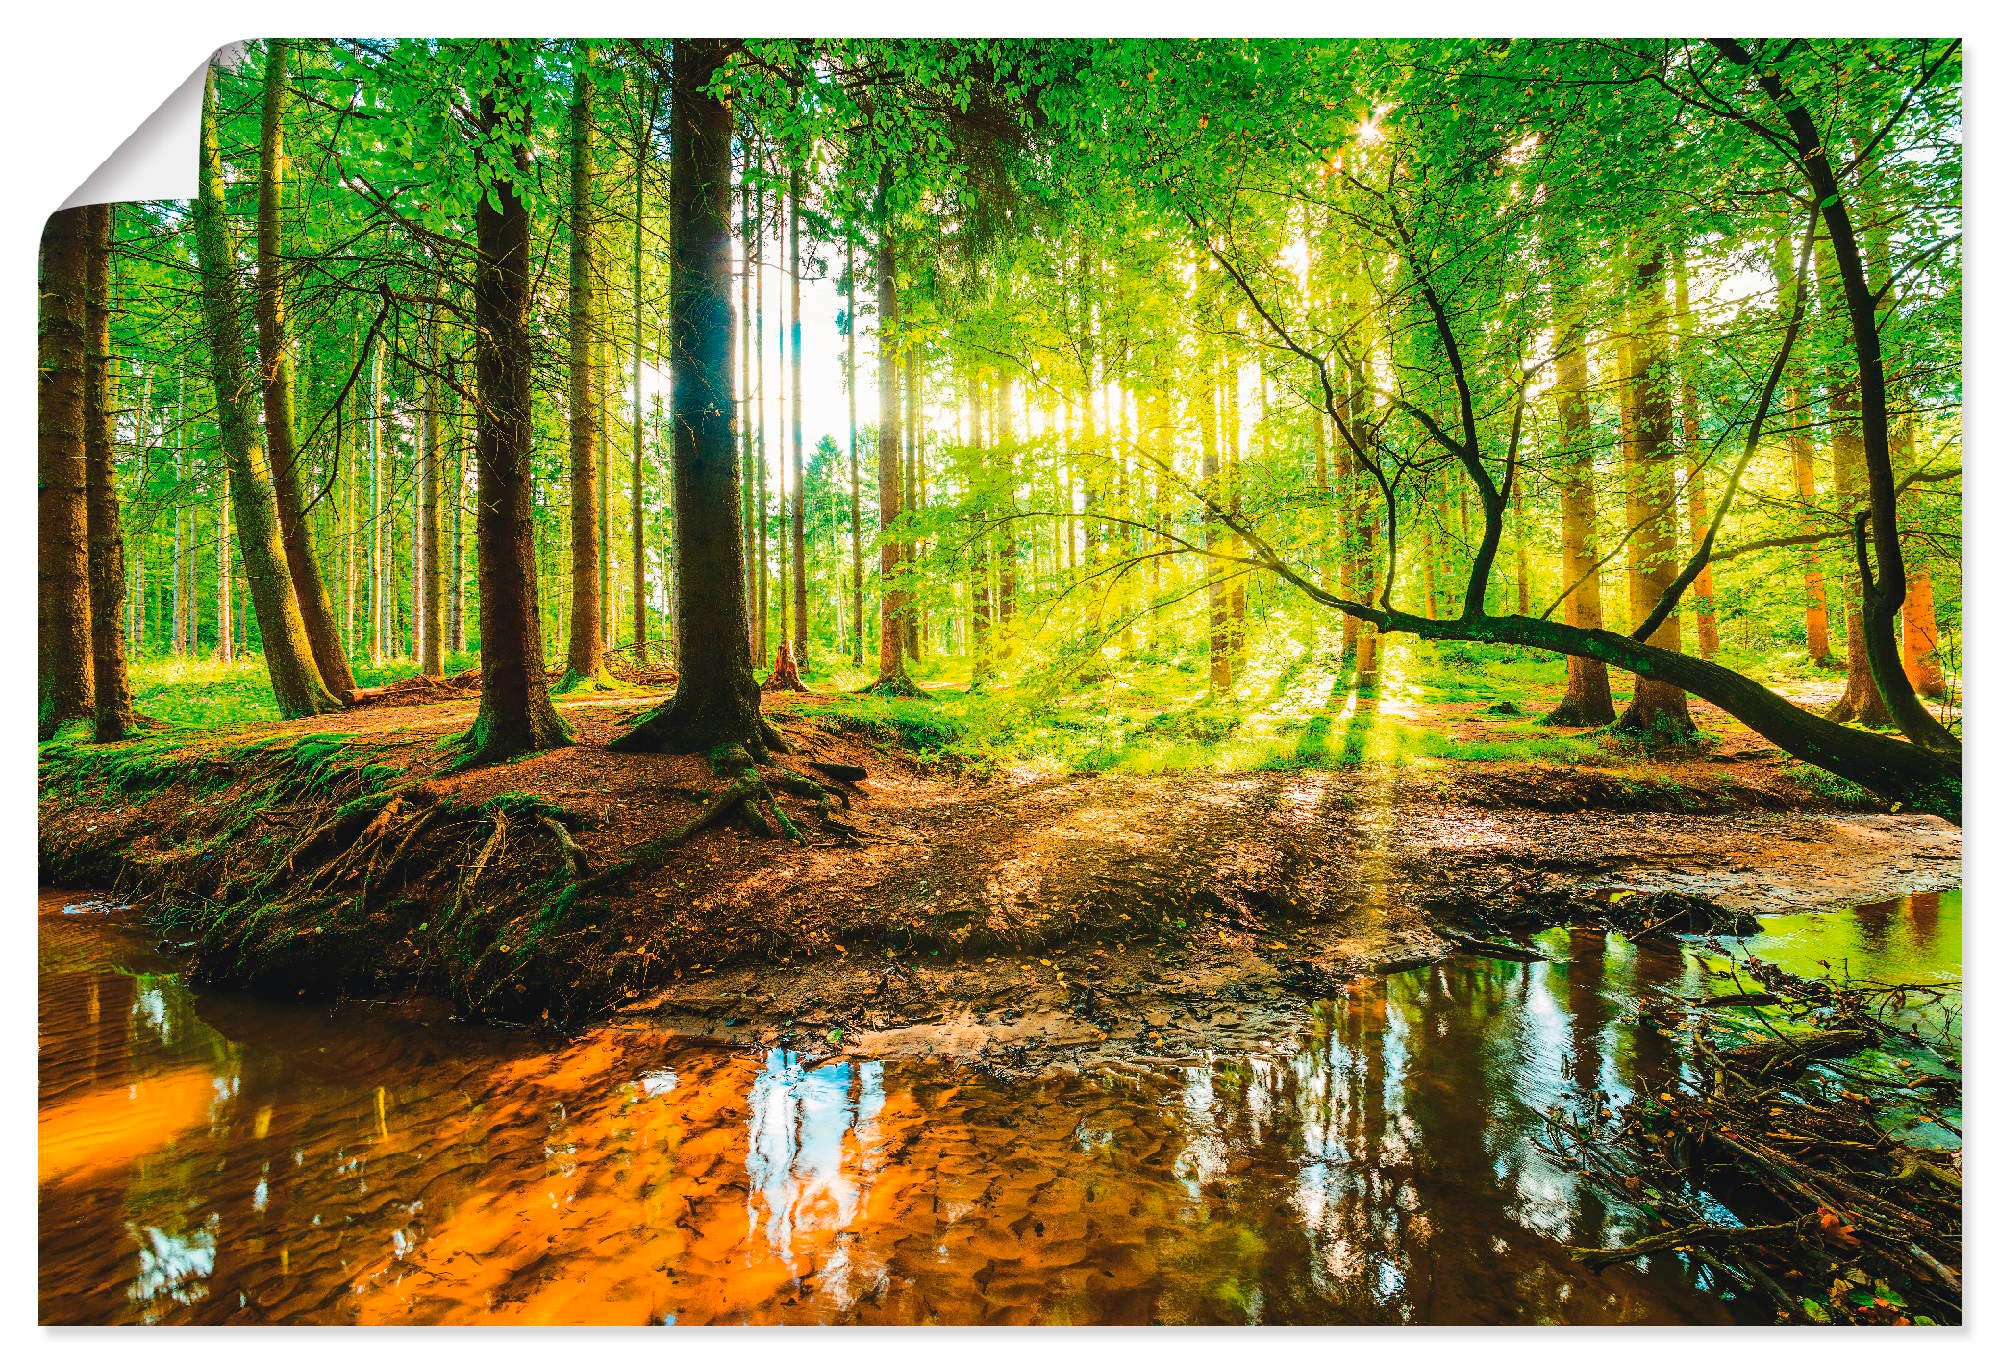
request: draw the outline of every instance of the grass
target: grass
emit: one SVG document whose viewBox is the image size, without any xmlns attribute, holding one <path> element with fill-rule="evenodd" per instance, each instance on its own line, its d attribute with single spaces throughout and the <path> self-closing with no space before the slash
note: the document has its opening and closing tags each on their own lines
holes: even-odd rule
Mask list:
<svg viewBox="0 0 2000 1364">
<path fill-rule="evenodd" d="M 131 676 L 135 705 L 140 714 L 168 726 L 208 729 L 273 722 L 279 719 L 262 656 L 247 655 L 226 663 L 209 658 L 191 659 L 160 657 L 133 661 Z M 403 660 L 379 664 L 353 663 L 356 684 L 364 688 L 384 685 L 416 674 L 414 661 Z M 476 654 L 449 654 L 444 666 L 447 674 L 477 665 Z"/>
</svg>

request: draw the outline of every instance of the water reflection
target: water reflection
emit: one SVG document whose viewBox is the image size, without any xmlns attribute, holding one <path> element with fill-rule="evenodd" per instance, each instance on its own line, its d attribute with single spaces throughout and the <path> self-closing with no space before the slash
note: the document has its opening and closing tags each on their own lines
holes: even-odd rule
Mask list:
<svg viewBox="0 0 2000 1364">
<path fill-rule="evenodd" d="M 1531 1139 L 1572 1073 L 1616 1096 L 1673 1062 L 1641 1007 L 1648 990 L 1698 988 L 1700 968 L 1668 949 L 1583 930 L 1553 935 L 1546 964 L 1467 960 L 1357 985 L 1282 1047 L 1140 1078 L 1067 1076 L 1014 1085 L 938 1063 L 811 1062 L 687 1047 L 649 1033 L 606 1030 L 551 1051 L 527 1038 L 453 1027 L 435 1016 L 282 1007 L 191 991 L 114 918 L 62 915 L 57 896 L 42 913 L 41 1309 L 45 1322 L 590 1322 L 1306 1322 L 1717 1321 L 1733 1311 L 1674 1263 L 1580 1274 L 1560 1246 L 1632 1234 L 1631 1213 L 1602 1206 L 1543 1158 Z M 1956 948 L 1955 908 L 1897 911 L 1882 941 L 1912 950 L 1924 931 Z"/>
</svg>

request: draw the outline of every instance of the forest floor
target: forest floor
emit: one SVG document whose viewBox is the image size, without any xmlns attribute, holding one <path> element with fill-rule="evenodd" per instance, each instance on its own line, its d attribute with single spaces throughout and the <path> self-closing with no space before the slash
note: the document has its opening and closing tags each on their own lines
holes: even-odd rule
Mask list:
<svg viewBox="0 0 2000 1364">
<path fill-rule="evenodd" d="M 612 754 L 603 745 L 661 696 L 637 678 L 627 692 L 560 702 L 577 743 L 501 765 L 456 772 L 453 738 L 469 728 L 478 700 L 464 686 L 406 683 L 373 704 L 317 720 L 163 732 L 122 745 L 44 747 L 40 839 L 45 881 L 116 889 L 152 906 L 167 942 L 191 952 L 198 976 L 281 995 L 445 994 L 465 1016 L 564 1026 L 611 1017 L 731 1041 L 872 1054 L 948 1054 L 999 1069 L 1173 1054 L 1260 1033 L 1355 979 L 1481 946 L 1493 924 L 1593 916 L 1617 890 L 1692 895 L 1696 918 L 1831 907 L 1958 885 L 1959 830 L 1933 818 L 1894 813 L 1803 768 L 1700 702 L 1703 745 L 1666 754 L 1589 745 L 1516 760 L 1495 733 L 1515 734 L 1532 754 L 1552 751 L 1514 721 L 1553 695 L 1497 704 L 1405 687 L 1333 701 L 1307 758 L 1258 768 L 1134 774 L 967 760 L 938 738 L 944 726 L 850 695 L 768 695 L 766 708 L 796 751 L 774 769 L 823 782 L 832 799 L 778 794 L 803 843 L 727 821 L 675 841 L 726 783 L 699 757 Z M 1384 734 L 1442 735 L 1445 744 L 1375 756 Z M 813 761 L 865 767 L 857 782 L 829 780 Z"/>
</svg>

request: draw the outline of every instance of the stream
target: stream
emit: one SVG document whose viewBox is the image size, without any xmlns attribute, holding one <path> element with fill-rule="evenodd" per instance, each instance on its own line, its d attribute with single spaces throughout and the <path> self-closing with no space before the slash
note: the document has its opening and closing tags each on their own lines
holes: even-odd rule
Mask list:
<svg viewBox="0 0 2000 1364">
<path fill-rule="evenodd" d="M 45 1323 L 1706 1323 L 1764 1319 L 1669 1256 L 1591 1274 L 1561 1249 L 1643 1235 L 1636 1212 L 1602 1203 L 1537 1148 L 1542 1113 L 1582 1078 L 1618 1099 L 1675 1064 L 1669 1040 L 1643 1022 L 1649 996 L 1721 989 L 1716 964 L 1677 945 L 1576 928 L 1542 934 L 1546 963 L 1460 958 L 1356 985 L 1264 1050 L 1103 1075 L 1006 1080 L 941 1060 L 858 1060 L 720 1048 L 634 1027 L 606 1027 L 570 1040 L 456 1024 L 431 1004 L 284 1005 L 189 986 L 132 911 L 68 890 L 40 895 L 40 1319 Z M 1904 982 L 1958 978 L 1960 894 L 1947 891 L 1826 914 L 1772 916 L 1746 949 L 1804 975 L 1832 968 Z"/>
</svg>

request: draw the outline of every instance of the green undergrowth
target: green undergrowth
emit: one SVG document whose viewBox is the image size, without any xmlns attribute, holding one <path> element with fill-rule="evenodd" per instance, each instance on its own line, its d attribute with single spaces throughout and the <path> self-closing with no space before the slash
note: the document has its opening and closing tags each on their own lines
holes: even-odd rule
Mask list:
<svg viewBox="0 0 2000 1364">
<path fill-rule="evenodd" d="M 198 728 L 206 731 L 229 726 L 276 722 L 279 718 L 263 658 L 253 653 L 226 663 L 209 658 L 152 658 L 136 660 L 130 669 L 135 706 L 140 714 L 165 726 Z M 366 688 L 386 685 L 415 675 L 416 665 L 411 659 L 379 663 L 351 662 L 357 685 Z M 449 654 L 443 668 L 448 675 L 477 665 L 477 654 Z"/>
<path fill-rule="evenodd" d="M 832 696 L 814 711 L 847 732 L 901 747 L 921 760 L 947 762 L 975 772 L 1024 767 L 1049 771 L 1137 774 L 1422 765 L 1444 762 L 1543 762 L 1570 765 L 1613 765 L 1645 757 L 1641 748 L 1611 734 L 1553 731 L 1537 723 L 1563 686 L 1563 662 L 1529 653 L 1473 646 L 1440 646 L 1400 639 L 1391 643 L 1374 687 L 1361 687 L 1334 654 L 1299 645 L 1261 651 L 1229 694 L 1210 693 L 1206 656 L 1195 650 L 1092 659 L 1059 674 L 1005 678 L 974 687 L 962 666 L 916 670 L 926 696 L 904 700 L 849 693 Z M 1454 725 L 1475 727 L 1464 736 L 1448 732 L 1432 717 L 1445 706 Z"/>
</svg>

